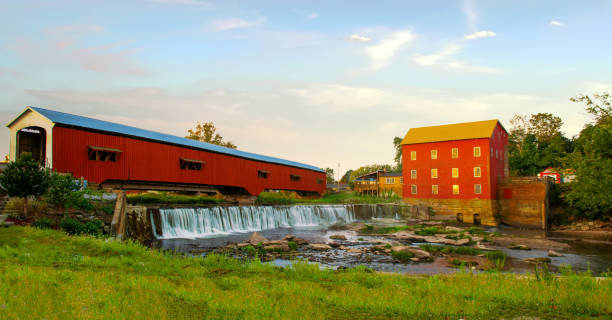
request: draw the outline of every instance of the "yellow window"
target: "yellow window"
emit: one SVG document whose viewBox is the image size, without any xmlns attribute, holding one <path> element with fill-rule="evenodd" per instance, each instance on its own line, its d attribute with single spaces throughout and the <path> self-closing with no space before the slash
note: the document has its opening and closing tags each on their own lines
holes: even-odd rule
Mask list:
<svg viewBox="0 0 612 320">
<path fill-rule="evenodd" d="M 452 148 L 452 158 L 454 159 L 458 158 L 458 153 L 459 155 L 458 148 Z"/>
<path fill-rule="evenodd" d="M 452 189 L 453 194 L 459 194 L 459 185 L 454 185 L 453 184 Z"/>
<path fill-rule="evenodd" d="M 417 194 L 417 186 L 413 184 L 412 186 L 411 184 L 411 193 L 413 194 Z"/>
<path fill-rule="evenodd" d="M 481 155 L 481 151 L 480 147 L 474 147 L 474 157 L 480 157 Z"/>
<path fill-rule="evenodd" d="M 437 149 L 433 149 L 435 150 L 431 150 L 431 159 L 437 159 Z"/>
<path fill-rule="evenodd" d="M 411 169 L 411 179 L 417 179 L 417 170 L 413 169 L 412 171 Z"/>
<path fill-rule="evenodd" d="M 481 168 L 479 167 L 474 167 L 474 177 L 481 177 Z"/>
<path fill-rule="evenodd" d="M 459 177 L 459 173 L 458 168 L 452 168 L 452 176 L 453 178 L 457 178 Z"/>
<path fill-rule="evenodd" d="M 436 195 L 437 193 L 438 195 L 438 185 L 432 185 L 432 194 Z"/>
<path fill-rule="evenodd" d="M 431 168 L 431 178 L 438 178 L 438 172 L 437 168 L 433 168 L 432 170 Z"/>
<path fill-rule="evenodd" d="M 410 156 L 411 160 L 416 160 L 416 151 L 411 151 Z"/>
<path fill-rule="evenodd" d="M 403 177 L 400 177 L 400 184 L 401 184 L 405 183 L 403 181 Z"/>
<path fill-rule="evenodd" d="M 474 186 L 474 190 L 475 194 L 481 194 L 482 192 L 481 188 L 481 184 L 475 184 Z"/>
</svg>

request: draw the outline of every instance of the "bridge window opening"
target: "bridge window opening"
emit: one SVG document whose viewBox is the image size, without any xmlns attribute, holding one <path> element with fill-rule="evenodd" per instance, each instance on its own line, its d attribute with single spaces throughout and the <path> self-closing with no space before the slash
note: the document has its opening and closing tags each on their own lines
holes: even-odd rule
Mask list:
<svg viewBox="0 0 612 320">
<path fill-rule="evenodd" d="M 269 171 L 262 170 L 258 170 L 258 177 L 263 179 L 267 179 L 269 175 Z"/>
<path fill-rule="evenodd" d="M 299 181 L 301 180 L 301 176 L 300 175 L 290 174 L 290 177 L 291 181 Z"/>
<path fill-rule="evenodd" d="M 323 183 L 323 179 L 319 178 L 317 178 L 316 181 L 317 184 L 322 184 Z"/>
<path fill-rule="evenodd" d="M 202 167 L 205 163 L 204 161 L 191 159 L 184 158 L 180 158 L 180 168 L 184 170 L 191 170 L 198 171 L 202 169 Z"/>
<path fill-rule="evenodd" d="M 474 214 L 473 219 L 473 223 L 476 225 L 480 225 L 481 223 L 481 218 L 479 214 Z"/>
<path fill-rule="evenodd" d="M 109 148 L 92 146 L 88 146 L 88 159 L 94 161 L 113 162 L 117 162 L 119 155 L 122 151 L 118 149 Z"/>
<path fill-rule="evenodd" d="M 17 132 L 17 158 L 19 158 L 21 154 L 26 152 L 31 154 L 32 158 L 38 160 L 42 164 L 44 164 L 46 159 L 46 133 L 45 129 L 38 127 L 28 127 L 22 129 Z"/>
</svg>

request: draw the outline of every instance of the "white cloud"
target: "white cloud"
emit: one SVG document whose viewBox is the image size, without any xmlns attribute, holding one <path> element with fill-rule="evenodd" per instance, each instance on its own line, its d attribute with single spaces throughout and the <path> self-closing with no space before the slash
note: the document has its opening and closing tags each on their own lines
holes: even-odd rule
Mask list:
<svg viewBox="0 0 612 320">
<path fill-rule="evenodd" d="M 553 19 L 550 23 L 550 25 L 556 27 L 560 27 L 564 26 L 564 24 L 558 21 L 554 20 Z"/>
<path fill-rule="evenodd" d="M 151 2 L 156 3 L 172 5 L 183 5 L 196 6 L 213 7 L 210 3 L 198 0 L 150 0 Z"/>
<path fill-rule="evenodd" d="M 317 12 L 313 12 L 307 15 L 307 19 L 312 20 L 316 19 L 320 16 L 319 15 Z"/>
<path fill-rule="evenodd" d="M 414 58 L 414 62 L 422 66 L 433 66 L 443 60 L 460 52 L 464 48 L 460 45 L 454 44 L 450 44 L 443 49 L 439 52 L 427 55 L 416 55 Z"/>
<path fill-rule="evenodd" d="M 355 109 L 362 109 L 372 107 L 381 104 L 385 95 L 382 90 L 368 87 L 356 87 L 337 84 L 324 84 L 319 83 L 310 85 L 305 88 L 289 90 L 293 95 L 301 98 L 306 104 L 313 105 L 322 105 L 327 107 L 331 107 L 337 111 L 341 111 Z"/>
<path fill-rule="evenodd" d="M 349 37 L 349 40 L 363 42 L 367 42 L 371 40 L 370 38 L 357 34 L 354 34 Z"/>
<path fill-rule="evenodd" d="M 496 36 L 496 33 L 492 31 L 483 30 L 481 31 L 475 32 L 471 34 L 464 36 L 465 39 L 471 40 L 479 38 L 492 37 Z"/>
<path fill-rule="evenodd" d="M 427 55 L 417 55 L 413 57 L 413 60 L 417 65 L 429 67 L 437 67 L 473 73 L 486 73 L 493 74 L 500 73 L 503 71 L 497 68 L 474 66 L 462 61 L 452 59 L 452 57 L 462 52 L 463 46 L 453 43 L 451 43 L 438 52 Z"/>
<path fill-rule="evenodd" d="M 473 0 L 464 0 L 462 8 L 464 13 L 466 17 L 466 21 L 470 30 L 475 31 L 477 26 L 478 18 L 478 13 L 477 11 Z"/>
<path fill-rule="evenodd" d="M 246 28 L 255 26 L 263 24 L 267 20 L 263 17 L 253 20 L 246 20 L 239 18 L 235 18 L 231 18 L 216 20 L 212 21 L 209 25 L 209 30 L 215 32 L 232 30 L 233 29 Z"/>
<path fill-rule="evenodd" d="M 387 38 L 382 40 L 376 45 L 366 48 L 366 53 L 369 57 L 371 61 L 370 69 L 373 71 L 377 71 L 387 66 L 389 62 L 401 48 L 402 47 L 412 41 L 415 37 L 414 33 L 408 29 L 404 31 L 396 31 Z"/>
</svg>

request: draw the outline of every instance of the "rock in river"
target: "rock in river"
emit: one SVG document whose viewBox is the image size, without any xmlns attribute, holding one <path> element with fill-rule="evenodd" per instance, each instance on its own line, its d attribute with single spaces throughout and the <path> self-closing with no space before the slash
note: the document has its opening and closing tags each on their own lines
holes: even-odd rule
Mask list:
<svg viewBox="0 0 612 320">
<path fill-rule="evenodd" d="M 346 236 L 341 234 L 335 234 L 330 236 L 330 239 L 339 240 L 347 240 Z"/>
<path fill-rule="evenodd" d="M 548 256 L 551 257 L 560 257 L 564 256 L 564 255 L 560 253 L 553 250 L 548 250 Z"/>
<path fill-rule="evenodd" d="M 408 252 L 414 254 L 416 258 L 423 259 L 429 259 L 431 256 L 429 252 L 413 247 L 407 246 L 393 246 L 391 249 L 392 252 Z"/>
<path fill-rule="evenodd" d="M 326 244 L 311 244 L 309 245 L 310 249 L 322 251 L 331 249 L 331 246 L 330 246 Z"/>
<path fill-rule="evenodd" d="M 260 243 L 264 243 L 269 241 L 268 240 L 257 232 L 254 232 L 250 237 L 248 241 L 250 243 L 254 245 L 256 245 Z"/>
</svg>

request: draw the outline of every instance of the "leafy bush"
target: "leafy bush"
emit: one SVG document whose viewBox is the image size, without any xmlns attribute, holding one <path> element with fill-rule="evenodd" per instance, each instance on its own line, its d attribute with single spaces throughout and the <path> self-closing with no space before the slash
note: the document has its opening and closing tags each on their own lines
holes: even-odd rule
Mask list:
<svg viewBox="0 0 612 320">
<path fill-rule="evenodd" d="M 279 192 L 263 192 L 258 195 L 256 202 L 257 204 L 266 205 L 284 205 L 295 204 L 297 201 L 295 196 L 293 193 Z"/>
<path fill-rule="evenodd" d="M 62 218 L 60 225 L 61 229 L 65 231 L 65 232 L 69 234 L 76 235 L 85 233 L 85 226 L 77 220 L 73 218 L 67 217 L 63 219 Z"/>
<path fill-rule="evenodd" d="M 45 193 L 49 185 L 49 171 L 40 165 L 39 161 L 31 157 L 31 153 L 22 153 L 18 160 L 10 163 L 0 176 L 0 184 L 10 197 L 19 197 L 23 198 L 23 215 L 28 217 L 28 196 L 32 196 L 37 197 Z"/>
<path fill-rule="evenodd" d="M 298 249 L 298 244 L 294 241 L 289 241 L 288 244 L 289 248 L 294 251 Z"/>
<path fill-rule="evenodd" d="M 488 260 L 495 261 L 500 260 L 504 260 L 507 258 L 507 254 L 505 252 L 498 250 L 494 250 L 496 251 L 489 251 L 485 254 Z"/>
<path fill-rule="evenodd" d="M 467 232 L 473 235 L 480 234 L 485 234 L 485 233 L 484 229 L 480 227 L 473 226 L 469 228 L 468 227 Z"/>
<path fill-rule="evenodd" d="M 53 226 L 53 222 L 51 219 L 44 217 L 37 220 L 33 223 L 33 226 L 42 229 L 51 229 Z"/>
<path fill-rule="evenodd" d="M 436 234 L 437 233 L 443 233 L 443 230 L 440 229 L 436 226 L 431 226 L 433 227 L 428 227 L 415 231 L 415 234 L 423 236 L 431 236 Z"/>
<path fill-rule="evenodd" d="M 80 183 L 76 182 L 72 175 L 68 174 L 60 174 L 55 172 L 50 175 L 49 184 L 49 188 L 45 195 L 48 202 L 53 205 L 57 207 L 65 207 L 69 200 L 73 195 L 74 192 L 78 191 L 81 187 Z"/>
<path fill-rule="evenodd" d="M 224 201 L 208 196 L 196 196 L 178 195 L 163 193 L 143 193 L 141 194 L 135 194 L 127 196 L 127 202 L 130 204 L 160 204 L 164 205 L 179 204 L 198 205 L 217 204 Z"/>
<path fill-rule="evenodd" d="M 394 259 L 402 262 L 406 262 L 410 261 L 410 258 L 414 257 L 414 254 L 410 252 L 398 251 L 396 252 L 392 252 L 391 255 Z"/>
<path fill-rule="evenodd" d="M 102 235 L 103 231 L 103 223 L 101 220 L 95 219 L 84 224 L 85 233 L 92 235 L 96 235 L 97 236 Z"/>
<path fill-rule="evenodd" d="M 91 220 L 84 224 L 73 218 L 67 217 L 61 220 L 60 225 L 61 229 L 68 233 L 73 235 L 86 234 L 97 236 L 103 234 L 103 222 L 97 219 Z"/>
</svg>

